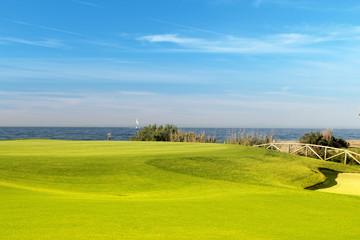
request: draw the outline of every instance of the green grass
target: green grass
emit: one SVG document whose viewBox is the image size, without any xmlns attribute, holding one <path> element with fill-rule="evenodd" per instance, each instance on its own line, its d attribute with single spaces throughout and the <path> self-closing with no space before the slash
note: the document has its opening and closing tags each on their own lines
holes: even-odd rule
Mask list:
<svg viewBox="0 0 360 240">
<path fill-rule="evenodd" d="M 356 153 L 360 153 L 360 148 L 356 148 L 353 147 L 345 149 Z"/>
<path fill-rule="evenodd" d="M 326 168 L 344 172 L 360 172 L 358 168 L 256 148 L 221 144 L 138 142 L 102 142 L 38 140 L 0 141 L 0 239 L 52 239 L 251 239 L 357 239 L 360 234 L 360 197 L 310 191 L 302 189 L 321 182 L 326 179 L 317 169 Z"/>
</svg>

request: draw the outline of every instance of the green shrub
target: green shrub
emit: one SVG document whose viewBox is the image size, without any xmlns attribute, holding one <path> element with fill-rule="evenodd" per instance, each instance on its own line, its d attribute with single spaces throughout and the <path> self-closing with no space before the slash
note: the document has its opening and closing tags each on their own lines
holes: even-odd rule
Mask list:
<svg viewBox="0 0 360 240">
<path fill-rule="evenodd" d="M 343 139 L 339 138 L 336 138 L 332 136 L 332 130 L 327 130 L 321 133 L 319 132 L 314 132 L 306 133 L 302 136 L 300 137 L 299 141 L 302 143 L 313 144 L 317 145 L 328 146 L 338 148 L 348 148 L 350 144 Z"/>
<path fill-rule="evenodd" d="M 168 124 L 164 127 L 161 125 L 157 127 L 155 123 L 154 125 L 150 125 L 145 127 L 138 131 L 136 136 L 131 136 L 130 139 L 132 141 L 160 141 L 183 142 L 191 142 L 212 143 L 216 143 L 216 136 L 213 137 L 209 136 L 206 137 L 206 131 L 201 132 L 201 134 L 197 134 L 193 132 L 187 132 L 179 130 L 176 126 Z"/>
<path fill-rule="evenodd" d="M 132 136 L 131 135 L 130 140 L 135 141 L 170 141 L 170 135 L 175 132 L 177 131 L 177 127 L 173 125 L 166 124 L 164 128 L 161 124 L 158 128 L 156 124 L 153 125 L 151 125 L 143 127 L 142 129 L 138 131 L 136 136 Z"/>
</svg>

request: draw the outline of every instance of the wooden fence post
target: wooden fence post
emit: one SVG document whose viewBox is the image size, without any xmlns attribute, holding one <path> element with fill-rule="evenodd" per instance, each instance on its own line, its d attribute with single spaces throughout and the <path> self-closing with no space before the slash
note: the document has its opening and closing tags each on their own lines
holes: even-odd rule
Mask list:
<svg viewBox="0 0 360 240">
<path fill-rule="evenodd" d="M 325 147 L 324 159 L 326 162 L 327 154 L 327 149 L 329 148 Z"/>
<path fill-rule="evenodd" d="M 349 153 L 345 152 L 344 159 L 344 163 L 346 166 L 347 158 L 347 154 Z"/>
<path fill-rule="evenodd" d="M 313 157 L 313 155 L 317 156 L 318 158 L 326 161 L 335 158 L 344 154 L 344 158 L 343 163 L 346 164 L 352 161 L 351 159 L 356 162 L 360 165 L 360 154 L 355 152 L 349 151 L 343 149 L 335 148 L 327 146 L 323 146 L 310 144 L 302 144 L 278 143 L 276 143 L 280 145 L 279 147 L 276 145 L 272 143 L 268 144 L 256 145 L 253 147 L 263 147 L 267 149 L 276 150 L 280 151 L 281 152 L 287 152 L 294 155 L 298 154 L 302 155 L 303 151 L 302 151 L 305 147 L 305 156 L 308 157 L 309 155 L 309 150 L 312 152 L 309 157 Z M 296 150 L 291 152 L 291 148 L 292 144 L 295 148 L 297 145 L 301 147 Z M 324 149 L 324 159 L 319 155 L 321 149 Z M 351 158 L 349 161 L 346 159 Z M 108 138 L 109 141 L 112 138 Z M 331 150 L 333 152 L 327 152 Z"/>
</svg>

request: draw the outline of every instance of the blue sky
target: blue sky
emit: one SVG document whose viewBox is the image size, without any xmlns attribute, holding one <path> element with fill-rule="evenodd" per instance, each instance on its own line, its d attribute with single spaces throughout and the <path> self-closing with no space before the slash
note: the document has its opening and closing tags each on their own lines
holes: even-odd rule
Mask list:
<svg viewBox="0 0 360 240">
<path fill-rule="evenodd" d="M 359 1 L 257 0 L 156 0 L 149 1 L 81 0 L 1 0 L 0 8 L 0 126 L 134 126 L 137 116 L 143 125 L 154 123 L 171 123 L 186 127 L 271 127 L 359 128 L 360 93 L 360 5 Z"/>
</svg>

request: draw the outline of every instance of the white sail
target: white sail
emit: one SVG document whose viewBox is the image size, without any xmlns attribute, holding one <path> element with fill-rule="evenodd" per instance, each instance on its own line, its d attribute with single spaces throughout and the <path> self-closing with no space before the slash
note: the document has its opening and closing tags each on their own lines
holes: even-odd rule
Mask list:
<svg viewBox="0 0 360 240">
<path fill-rule="evenodd" d="M 139 126 L 139 121 L 137 117 L 136 119 L 136 125 L 137 125 L 136 127 L 138 130 Z"/>
</svg>

